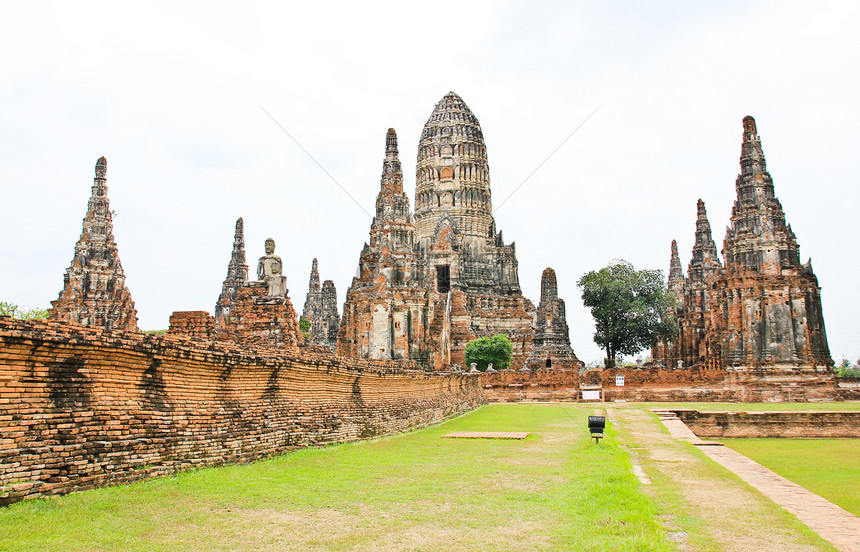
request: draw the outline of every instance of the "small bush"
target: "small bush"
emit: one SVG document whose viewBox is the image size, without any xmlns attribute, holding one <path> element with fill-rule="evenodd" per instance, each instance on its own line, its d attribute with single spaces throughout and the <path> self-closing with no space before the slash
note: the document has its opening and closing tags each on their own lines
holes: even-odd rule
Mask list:
<svg viewBox="0 0 860 552">
<path fill-rule="evenodd" d="M 512 345 L 509 339 L 504 334 L 498 334 L 491 337 L 482 337 L 471 341 L 466 345 L 465 356 L 466 365 L 471 367 L 471 363 L 475 363 L 479 371 L 486 371 L 491 362 L 495 369 L 507 369 L 510 365 L 512 354 Z"/>
</svg>

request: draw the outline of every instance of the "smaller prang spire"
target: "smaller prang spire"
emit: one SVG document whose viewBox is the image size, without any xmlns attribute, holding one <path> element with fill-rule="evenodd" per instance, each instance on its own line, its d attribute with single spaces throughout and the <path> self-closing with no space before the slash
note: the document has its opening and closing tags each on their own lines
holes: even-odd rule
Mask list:
<svg viewBox="0 0 860 552">
<path fill-rule="evenodd" d="M 105 157 L 100 157 L 95 166 L 95 175 L 86 215 L 83 221 L 81 235 L 75 247 L 75 255 L 64 277 L 64 287 L 57 300 L 53 301 L 49 314 L 50 318 L 110 330 L 138 331 L 137 322 L 137 312 L 126 284 L 113 233 L 112 213 L 107 195 L 106 174 L 107 165 Z"/>
<path fill-rule="evenodd" d="M 684 279 L 683 271 L 680 260 L 678 250 L 677 241 L 673 239 L 671 243 L 671 252 L 670 267 L 668 281 L 669 286 L 671 287 L 673 283 L 679 282 L 683 283 Z"/>
<path fill-rule="evenodd" d="M 385 152 L 379 193 L 376 202 L 376 213 L 371 226 L 371 247 L 382 246 L 386 241 L 389 251 L 411 249 L 412 245 L 412 226 L 409 200 L 403 189 L 403 175 L 398 153 L 397 135 L 394 129 L 389 128 L 386 135 Z"/>
<path fill-rule="evenodd" d="M 303 308 L 302 317 L 311 322 L 319 314 L 321 289 L 319 272 L 318 267 L 318 259 L 314 258 L 312 262 L 312 267 L 309 279 L 309 288 Z"/>
<path fill-rule="evenodd" d="M 704 200 L 698 199 L 697 204 L 697 215 L 695 241 L 692 252 L 691 260 L 688 266 L 688 275 L 691 280 L 703 280 L 722 266 L 719 259 L 715 243 L 712 237 L 712 233 L 705 206 Z"/>
<path fill-rule="evenodd" d="M 740 161 L 741 171 L 736 180 L 736 198 L 723 246 L 723 256 L 728 272 L 778 273 L 785 268 L 797 269 L 800 265 L 798 247 L 795 235 L 786 221 L 782 207 L 775 195 L 771 175 L 767 172 L 765 160 L 755 121 L 751 116 L 745 116 L 743 122 L 742 151 Z"/>
<path fill-rule="evenodd" d="M 678 300 L 681 300 L 684 294 L 685 279 L 678 252 L 678 248 L 676 240 L 673 239 L 671 243 L 671 253 L 670 266 L 668 280 L 668 289 L 673 292 Z"/>
<path fill-rule="evenodd" d="M 555 271 L 550 267 L 546 267 L 542 274 L 541 281 L 541 294 L 540 305 L 547 304 L 558 299 L 557 279 Z"/>
<path fill-rule="evenodd" d="M 403 188 L 402 184 L 403 178 L 401 164 L 399 158 L 397 134 L 393 128 L 389 128 L 387 132 L 386 139 L 385 158 L 383 163 L 383 167 L 381 181 L 381 193 L 388 191 L 392 194 L 403 194 Z"/>
<path fill-rule="evenodd" d="M 229 316 L 231 306 L 237 297 L 238 289 L 248 283 L 248 268 L 245 251 L 243 217 L 236 221 L 233 247 L 230 261 L 228 265 L 227 275 L 222 286 L 222 291 L 216 303 L 215 312 L 216 324 L 224 317 Z"/>
</svg>

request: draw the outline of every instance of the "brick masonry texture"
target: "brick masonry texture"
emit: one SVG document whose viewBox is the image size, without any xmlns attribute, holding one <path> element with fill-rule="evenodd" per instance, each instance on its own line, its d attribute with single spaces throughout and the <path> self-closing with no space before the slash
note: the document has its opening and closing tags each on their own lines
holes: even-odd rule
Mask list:
<svg viewBox="0 0 860 552">
<path fill-rule="evenodd" d="M 781 438 L 860 438 L 860 412 L 826 411 L 800 412 L 701 412 L 691 409 L 670 409 L 697 437 L 714 439 L 728 438 L 776 437 Z"/>
<path fill-rule="evenodd" d="M 110 484 L 124 483 L 190 468 L 249 461 L 281 453 L 296 447 L 354 440 L 396 432 L 433 423 L 474 408 L 485 401 L 477 377 L 463 374 L 447 375 L 418 371 L 415 362 L 349 359 L 316 352 L 245 346 L 192 338 L 162 337 L 44 321 L 19 321 L 0 316 L 0 504 Z"/>
<path fill-rule="evenodd" d="M 754 119 L 748 115 L 744 120 L 740 163 L 741 171 L 736 180 L 737 197 L 723 244 L 724 267 L 719 260 L 703 202 L 698 200 L 695 242 L 686 279 L 682 272 L 676 244 L 673 240 L 668 287 L 678 300 L 677 316 L 681 335 L 674 342 L 659 344 L 652 352 L 654 360 L 668 367 L 704 365 L 734 372 L 751 372 L 764 368 L 777 372 L 800 369 L 814 373 L 831 372 L 833 364 L 826 337 L 819 286 L 810 261 L 802 264 L 796 238 L 775 194 L 772 178 L 768 171 Z"/>
<path fill-rule="evenodd" d="M 481 386 L 490 402 L 541 401 L 582 401 L 582 390 L 600 390 L 600 401 L 675 402 L 815 402 L 860 399 L 860 389 L 854 382 L 844 378 L 836 378 L 833 373 L 816 373 L 800 369 L 775 371 L 767 370 L 736 372 L 698 367 L 674 370 L 661 368 L 639 369 L 626 367 L 603 370 L 538 370 L 529 372 L 508 370 L 481 374 Z M 616 376 L 623 376 L 624 386 L 616 386 Z"/>
</svg>

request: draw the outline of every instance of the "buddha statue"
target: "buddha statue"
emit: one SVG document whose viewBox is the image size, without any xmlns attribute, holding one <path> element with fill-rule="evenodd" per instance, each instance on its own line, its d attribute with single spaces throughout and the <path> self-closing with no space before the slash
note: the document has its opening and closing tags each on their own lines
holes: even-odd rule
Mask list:
<svg viewBox="0 0 860 552">
<path fill-rule="evenodd" d="M 272 269 L 271 269 L 273 262 L 277 261 L 278 264 L 282 266 L 282 262 L 280 256 L 274 255 L 275 247 L 275 242 L 271 237 L 265 240 L 265 255 L 259 259 L 257 270 L 258 281 L 267 281 L 268 277 L 272 275 Z"/>
<path fill-rule="evenodd" d="M 264 297 L 259 297 L 255 298 L 255 303 L 264 305 L 281 304 L 285 303 L 285 298 L 287 291 L 287 277 L 281 273 L 282 268 L 280 259 L 276 257 L 269 265 L 271 275 L 267 276 L 265 280 L 268 286 L 268 294 Z"/>
</svg>

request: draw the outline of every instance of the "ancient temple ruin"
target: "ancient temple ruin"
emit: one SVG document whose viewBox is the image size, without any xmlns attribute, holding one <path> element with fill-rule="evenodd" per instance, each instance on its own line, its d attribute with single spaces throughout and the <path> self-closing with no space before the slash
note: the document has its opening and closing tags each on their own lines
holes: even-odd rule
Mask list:
<svg viewBox="0 0 860 552">
<path fill-rule="evenodd" d="M 686 278 L 681 274 L 676 245 L 673 241 L 669 286 L 677 298 L 680 335 L 674 343 L 658 345 L 653 352 L 655 360 L 667 366 L 704 366 L 731 370 L 774 367 L 825 370 L 832 365 L 824 325 L 819 286 L 810 261 L 801 264 L 796 236 L 786 221 L 782 207 L 775 195 L 772 179 L 766 168 L 765 159 L 754 119 L 748 116 L 743 119 L 741 171 L 736 180 L 736 199 L 722 249 L 725 266 L 720 265 L 703 202 L 699 199 L 695 243 Z"/>
<path fill-rule="evenodd" d="M 119 258 L 117 246 L 114 240 L 112 214 L 107 194 L 106 173 L 106 159 L 102 156 L 96 163 L 94 181 L 86 215 L 83 221 L 82 233 L 75 247 L 74 257 L 64 276 L 64 286 L 57 299 L 51 302 L 49 313 L 51 319 L 113 330 L 138 331 L 136 310 L 125 282 L 125 275 Z"/>
<path fill-rule="evenodd" d="M 310 323 L 310 344 L 326 347 L 331 351 L 335 351 L 340 319 L 338 310 L 336 289 L 333 280 L 325 280 L 321 287 L 318 267 L 318 260 L 313 258 L 311 274 L 309 278 L 309 288 L 301 316 Z"/>
<path fill-rule="evenodd" d="M 493 219 L 487 151 L 479 121 L 459 96 L 451 91 L 438 103 L 423 128 L 418 150 L 414 217 L 404 187 L 395 130 L 388 129 L 381 182 L 369 239 L 361 251 L 358 274 L 347 291 L 337 348 L 339 354 L 370 358 L 415 358 L 429 368 L 444 368 L 451 364 L 463 364 L 465 344 L 474 338 L 502 333 L 508 336 L 514 345 L 512 368 L 521 369 L 532 355 L 536 312 L 534 305 L 522 295 L 519 284 L 515 244 L 506 244 Z"/>
</svg>

